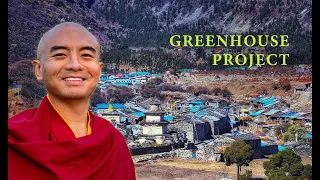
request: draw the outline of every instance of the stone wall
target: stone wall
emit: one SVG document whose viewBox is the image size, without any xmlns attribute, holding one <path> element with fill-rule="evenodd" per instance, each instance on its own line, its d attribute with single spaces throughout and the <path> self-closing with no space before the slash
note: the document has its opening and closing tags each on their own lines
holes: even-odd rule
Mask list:
<svg viewBox="0 0 320 180">
<path fill-rule="evenodd" d="M 176 132 L 178 133 L 173 133 L 164 135 L 160 136 L 138 136 L 133 138 L 128 144 L 129 148 L 131 151 L 132 155 L 151 154 L 164 152 L 168 152 L 178 148 L 184 148 L 185 146 L 186 141 L 187 143 L 186 134 L 183 132 Z M 157 139 L 159 140 L 160 137 L 162 144 L 157 143 Z M 143 141 L 140 140 L 143 139 Z"/>
<path fill-rule="evenodd" d="M 192 154 L 194 153 L 190 150 L 182 149 L 177 149 L 173 152 L 175 152 L 175 157 L 181 158 L 187 160 L 192 159 Z"/>
<path fill-rule="evenodd" d="M 196 155 L 196 159 L 214 161 L 224 161 L 223 156 L 223 152 L 220 152 L 221 148 L 228 146 L 235 140 L 231 139 L 222 135 L 219 136 L 217 135 L 213 137 L 215 138 L 215 139 L 208 143 L 201 143 L 196 145 L 196 150 L 190 151 L 192 150 L 179 149 L 175 150 L 178 155 L 177 156 L 185 159 L 189 159 L 192 158 L 193 151 Z M 249 144 L 253 147 L 254 153 L 253 157 L 254 159 L 261 158 L 265 155 L 269 155 L 274 154 L 278 152 L 278 146 L 276 145 L 261 146 L 260 143 L 261 139 L 258 139 L 254 140 L 245 140 L 245 142 Z"/>
<path fill-rule="evenodd" d="M 169 133 L 171 131 L 182 131 L 186 132 L 186 137 L 189 141 L 194 142 L 194 128 L 192 124 L 182 121 L 178 121 L 180 122 L 172 123 L 168 124 L 168 129 Z"/>
<path fill-rule="evenodd" d="M 206 146 L 204 147 L 200 147 L 196 150 L 194 150 L 178 149 L 174 150 L 175 154 L 175 157 L 181 158 L 186 160 L 193 159 L 204 160 L 218 162 L 223 161 L 223 157 L 222 153 L 213 152 L 215 147 L 210 147 Z"/>
<path fill-rule="evenodd" d="M 217 162 L 224 162 L 224 160 L 223 153 L 217 152 L 217 148 L 228 145 L 232 142 L 227 141 L 223 142 L 222 141 L 218 141 L 216 142 L 212 142 L 207 144 L 205 143 L 198 144 L 196 150 L 188 150 L 184 148 L 178 148 L 174 150 L 167 152 L 148 154 L 144 156 L 140 156 L 138 157 L 132 156 L 135 161 L 135 162 L 139 162 L 161 158 L 165 158 L 174 157 L 181 158 L 187 160 L 194 159 L 210 161 Z M 274 154 L 278 152 L 277 145 L 270 145 L 266 146 L 258 147 L 255 150 L 254 158 L 261 158 L 263 153 L 265 155 Z"/>
<path fill-rule="evenodd" d="M 199 123 L 195 124 L 196 128 L 194 128 L 194 125 L 190 123 L 181 121 L 178 122 L 169 124 L 168 127 L 168 131 L 175 131 L 177 130 L 186 132 L 186 137 L 188 140 L 189 141 L 194 142 L 198 140 L 205 140 L 212 139 L 212 127 L 214 127 L 219 128 L 220 124 L 216 125 L 215 124 L 214 125 L 215 121 L 210 121 L 202 123 Z"/>
<path fill-rule="evenodd" d="M 296 142 L 292 142 L 294 143 L 290 143 L 286 144 L 286 148 L 292 149 L 295 153 L 301 156 L 312 156 L 312 145 L 308 143 Z"/>
<path fill-rule="evenodd" d="M 220 159 L 217 160 L 217 157 L 215 157 L 219 154 L 216 154 L 218 146 L 214 143 L 209 143 L 207 144 L 203 143 L 198 145 L 197 146 L 196 155 L 197 159 L 205 160 L 218 161 L 220 161 Z M 220 152 L 219 155 L 221 156 Z"/>
<path fill-rule="evenodd" d="M 146 154 L 153 154 L 158 153 L 169 152 L 175 149 L 179 148 L 183 148 L 184 146 L 185 145 L 181 143 L 179 144 L 174 144 L 162 146 L 158 146 L 152 147 L 154 146 L 148 147 L 140 147 L 130 148 L 130 151 L 132 156 Z"/>
<path fill-rule="evenodd" d="M 152 160 L 165 158 L 176 157 L 176 152 L 174 151 L 169 151 L 171 152 L 167 152 L 152 154 L 150 154 L 142 156 L 133 156 L 133 160 L 135 163 L 147 161 Z"/>
</svg>

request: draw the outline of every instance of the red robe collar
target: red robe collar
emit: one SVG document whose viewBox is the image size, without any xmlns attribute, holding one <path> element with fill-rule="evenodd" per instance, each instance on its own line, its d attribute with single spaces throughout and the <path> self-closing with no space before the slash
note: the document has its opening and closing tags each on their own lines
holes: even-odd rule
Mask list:
<svg viewBox="0 0 320 180">
<path fill-rule="evenodd" d="M 89 112 L 91 117 L 91 124 L 92 134 L 78 138 L 77 139 L 67 125 L 62 123 L 63 119 L 53 108 L 46 97 L 44 97 L 39 107 L 37 108 L 24 111 L 8 119 L 8 174 L 9 180 L 22 179 L 26 180 L 47 179 L 59 179 L 96 180 L 105 180 L 109 179 L 116 180 L 135 180 L 135 169 L 130 152 L 123 136 L 110 122 Z M 55 138 L 51 137 L 54 133 Z"/>
</svg>

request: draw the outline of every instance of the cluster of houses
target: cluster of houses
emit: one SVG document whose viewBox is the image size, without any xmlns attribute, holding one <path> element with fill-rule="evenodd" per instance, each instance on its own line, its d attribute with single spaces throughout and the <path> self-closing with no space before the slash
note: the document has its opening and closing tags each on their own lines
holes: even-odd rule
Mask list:
<svg viewBox="0 0 320 180">
<path fill-rule="evenodd" d="M 280 123 L 288 123 L 295 124 L 299 123 L 303 126 L 311 126 L 312 124 L 312 112 L 299 112 L 293 111 L 287 108 L 283 108 L 287 106 L 281 105 L 281 104 L 277 97 L 271 96 L 272 97 L 254 98 L 250 98 L 250 101 L 254 106 L 256 108 L 249 113 L 247 115 L 251 117 L 256 121 L 253 121 L 257 124 L 265 124 L 269 122 L 269 125 L 275 126 L 279 124 Z M 277 124 L 270 124 L 270 122 L 274 122 Z M 274 106 L 277 105 L 279 106 Z M 273 108 L 268 108 L 271 107 Z M 266 126 L 261 126 L 264 127 Z"/>
<path fill-rule="evenodd" d="M 240 103 L 235 101 L 231 102 L 222 98 L 216 98 L 212 99 L 192 95 L 183 99 L 178 99 L 170 103 L 161 101 L 155 98 L 143 98 L 139 96 L 124 104 L 111 103 L 97 104 L 93 112 L 112 122 L 126 138 L 129 146 L 133 151 L 133 155 L 137 154 L 170 151 L 176 148 L 182 148 L 191 143 L 196 145 L 210 142 L 215 143 L 219 138 L 236 140 L 242 139 L 251 144 L 255 150 L 255 157 L 259 157 L 269 154 L 273 154 L 284 149 L 283 145 L 278 145 L 274 139 L 270 134 L 260 135 L 253 132 L 244 132 L 239 130 L 239 127 L 245 126 L 272 130 L 278 125 L 285 122 L 294 124 L 299 122 L 301 126 L 312 127 L 312 112 L 297 112 L 288 110 L 276 96 L 257 96 L 249 99 L 246 104 Z M 220 147 L 216 147 L 214 153 L 221 154 Z M 268 136 L 269 142 L 264 141 L 264 136 Z"/>
<path fill-rule="evenodd" d="M 100 88 L 104 88 L 108 85 L 122 86 L 139 85 L 144 84 L 148 79 L 156 77 L 162 76 L 162 74 L 153 74 L 149 72 L 139 71 L 140 72 L 136 72 L 125 74 L 120 73 L 116 74 L 107 74 L 104 72 L 102 72 L 98 85 Z"/>
<path fill-rule="evenodd" d="M 293 86 L 295 92 L 308 91 L 312 91 L 312 81 L 310 80 L 311 81 L 297 82 L 293 82 L 289 83 L 292 85 L 290 86 Z"/>
<path fill-rule="evenodd" d="M 232 142 L 236 140 L 243 140 L 251 145 L 254 149 L 254 157 L 259 158 L 265 155 L 273 154 L 286 149 L 286 145 L 274 135 L 275 128 L 283 123 L 297 124 L 308 129 L 306 136 L 312 139 L 312 112 L 298 112 L 290 110 L 290 106 L 282 102 L 280 98 L 275 96 L 259 95 L 255 95 L 238 100 L 234 99 L 231 100 L 219 97 L 198 96 L 190 94 L 187 97 L 175 96 L 170 101 L 161 101 L 154 97 L 148 98 L 144 98 L 138 95 L 129 101 L 123 104 L 115 103 L 106 103 L 98 104 L 94 107 L 93 112 L 98 115 L 103 117 L 111 122 L 125 137 L 132 154 L 133 155 L 167 152 L 183 148 L 187 151 L 190 151 L 190 147 L 206 147 L 198 150 L 191 148 L 192 156 L 202 157 L 204 159 L 213 159 L 218 161 L 222 159 L 224 149 Z M 160 74 L 153 74 L 149 72 L 135 72 L 128 74 L 102 74 L 100 80 L 99 85 L 102 89 L 108 85 L 121 86 L 142 85 L 150 79 L 163 76 Z M 312 89 L 312 81 L 305 82 L 295 82 L 291 84 L 295 91 L 307 91 Z M 194 72 L 193 69 L 182 69 L 177 72 L 186 73 Z"/>
</svg>

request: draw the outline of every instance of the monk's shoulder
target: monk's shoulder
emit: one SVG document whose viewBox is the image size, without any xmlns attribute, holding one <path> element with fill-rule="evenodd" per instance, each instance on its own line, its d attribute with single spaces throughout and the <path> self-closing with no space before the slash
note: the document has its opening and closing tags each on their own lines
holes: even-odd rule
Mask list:
<svg viewBox="0 0 320 180">
<path fill-rule="evenodd" d="M 36 109 L 27 109 L 29 110 L 25 110 L 9 118 L 8 119 L 8 140 L 13 140 L 17 142 L 19 142 L 26 141 L 25 137 L 29 137 L 29 135 L 34 131 L 30 131 L 31 129 L 35 129 L 34 122 L 34 115 L 36 111 Z"/>
<path fill-rule="evenodd" d="M 102 117 L 95 115 L 94 116 L 94 124 L 92 128 L 94 129 L 92 130 L 99 130 L 103 129 L 104 130 L 106 129 L 113 130 L 109 132 L 115 132 L 120 134 L 120 133 L 114 125 L 108 120 Z"/>
<path fill-rule="evenodd" d="M 109 133 L 112 133 L 115 138 L 119 138 L 119 137 L 124 140 L 123 135 L 120 132 L 110 121 L 104 118 L 93 114 L 94 124 L 93 122 L 92 126 L 91 126 L 93 131 L 97 131 L 109 129 L 108 130 Z M 124 142 L 126 141 L 122 141 Z"/>
<path fill-rule="evenodd" d="M 12 125 L 28 123 L 28 122 L 32 121 L 32 120 L 37 109 L 38 108 L 31 108 L 33 109 L 28 109 L 21 112 L 9 118 L 8 119 L 8 124 L 9 126 Z"/>
</svg>

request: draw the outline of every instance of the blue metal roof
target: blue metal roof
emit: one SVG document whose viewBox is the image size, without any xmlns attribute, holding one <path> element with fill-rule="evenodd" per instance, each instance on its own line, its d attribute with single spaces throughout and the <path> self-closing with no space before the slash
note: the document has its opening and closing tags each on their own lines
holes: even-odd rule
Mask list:
<svg viewBox="0 0 320 180">
<path fill-rule="evenodd" d="M 213 113 L 223 117 L 224 117 L 228 116 L 221 113 L 217 112 L 219 111 L 214 111 Z"/>
<path fill-rule="evenodd" d="M 279 101 L 277 99 L 276 101 L 263 105 L 264 107 L 268 107 L 277 103 L 279 103 Z"/>
<path fill-rule="evenodd" d="M 220 119 L 214 116 L 206 115 L 202 117 L 204 117 L 210 119 L 210 120 L 219 121 Z"/>
<path fill-rule="evenodd" d="M 231 120 L 227 120 L 228 123 L 232 124 L 236 124 L 236 121 Z"/>
<path fill-rule="evenodd" d="M 137 71 L 139 72 L 135 72 L 128 74 L 132 76 L 133 75 L 151 75 L 151 73 L 149 72 L 145 72 Z"/>
<path fill-rule="evenodd" d="M 116 109 L 114 110 L 121 114 L 125 116 L 127 116 L 127 114 L 118 109 Z"/>
<path fill-rule="evenodd" d="M 230 113 L 227 115 L 237 117 L 239 116 L 236 114 L 232 114 Z"/>
<path fill-rule="evenodd" d="M 214 139 L 210 139 L 208 140 L 203 140 L 204 143 L 209 143 L 213 141 L 214 141 Z"/>
<path fill-rule="evenodd" d="M 277 98 L 273 96 L 271 97 L 264 97 L 260 99 L 257 99 L 251 98 L 251 101 L 253 99 L 257 102 L 264 104 L 271 104 L 273 102 L 277 101 Z"/>
<path fill-rule="evenodd" d="M 272 99 L 274 100 L 268 100 L 263 102 L 262 104 L 265 105 L 271 104 L 279 100 L 275 99 Z"/>
<path fill-rule="evenodd" d="M 124 117 L 120 117 L 120 122 L 126 122 L 126 119 L 128 118 Z"/>
<path fill-rule="evenodd" d="M 263 110 L 261 110 L 254 112 L 253 112 L 248 115 L 253 116 L 257 116 L 261 114 L 261 113 L 265 111 L 266 110 L 261 109 Z"/>
<path fill-rule="evenodd" d="M 130 82 L 117 82 L 113 83 L 113 85 L 120 86 L 125 86 L 132 85 L 132 83 Z"/>
<path fill-rule="evenodd" d="M 290 111 L 292 112 L 288 112 L 286 113 L 281 115 L 280 117 L 289 118 L 290 118 L 298 112 Z"/>
<path fill-rule="evenodd" d="M 225 70 L 234 70 L 239 68 L 236 67 L 229 67 L 225 68 Z"/>
<path fill-rule="evenodd" d="M 188 103 L 190 104 L 203 104 L 205 102 L 202 100 L 193 100 Z"/>
<path fill-rule="evenodd" d="M 106 87 L 108 85 L 106 84 L 102 84 L 98 86 L 102 87 Z"/>
<path fill-rule="evenodd" d="M 258 101 L 256 102 L 260 102 L 261 103 L 266 100 L 270 98 L 271 97 L 264 97 L 256 100 Z"/>
<path fill-rule="evenodd" d="M 260 99 L 264 101 L 271 98 L 273 97 L 267 96 L 262 98 Z"/>
<path fill-rule="evenodd" d="M 263 101 L 262 103 L 265 104 L 269 104 L 275 101 L 277 101 L 277 98 L 273 97 L 272 97 L 268 99 Z"/>
<path fill-rule="evenodd" d="M 286 146 L 284 145 L 278 145 L 278 151 L 282 151 L 286 149 Z"/>
<path fill-rule="evenodd" d="M 142 112 L 135 112 L 131 113 L 131 114 L 138 117 L 142 117 L 147 116 Z"/>
<path fill-rule="evenodd" d="M 115 78 L 101 77 L 100 76 L 100 80 L 103 81 L 110 81 L 115 80 Z"/>
<path fill-rule="evenodd" d="M 101 78 L 99 79 L 104 81 L 110 78 L 105 77 L 100 77 Z"/>
<path fill-rule="evenodd" d="M 96 107 L 98 109 L 108 109 L 109 105 L 109 103 L 103 103 L 101 104 L 97 104 Z M 125 105 L 118 103 L 111 103 L 114 109 L 115 108 L 116 109 L 127 108 Z"/>
<path fill-rule="evenodd" d="M 152 76 L 157 77 L 162 76 L 162 74 L 160 73 L 156 74 L 152 74 Z"/>
<path fill-rule="evenodd" d="M 191 68 L 187 68 L 183 69 L 178 69 L 177 72 L 192 72 L 194 70 Z"/>
<path fill-rule="evenodd" d="M 167 121 L 172 121 L 174 118 L 174 116 L 170 115 L 166 115 L 165 117 L 164 115 L 164 120 Z"/>
<path fill-rule="evenodd" d="M 312 134 L 310 133 L 306 133 L 307 138 L 312 139 Z"/>
<path fill-rule="evenodd" d="M 194 113 L 199 111 L 200 109 L 200 105 L 196 105 L 191 107 L 191 112 L 193 112 Z"/>
<path fill-rule="evenodd" d="M 292 114 L 291 118 L 297 118 L 302 117 L 307 113 L 297 113 L 293 115 Z"/>
<path fill-rule="evenodd" d="M 131 108 L 144 113 L 149 112 L 149 110 L 139 107 L 135 106 L 131 106 Z"/>
<path fill-rule="evenodd" d="M 280 111 L 281 110 L 272 109 L 271 110 L 264 113 L 262 114 L 267 115 L 272 115 Z"/>
<path fill-rule="evenodd" d="M 203 111 L 199 113 L 193 118 L 200 118 L 207 113 L 204 111 Z"/>
</svg>

